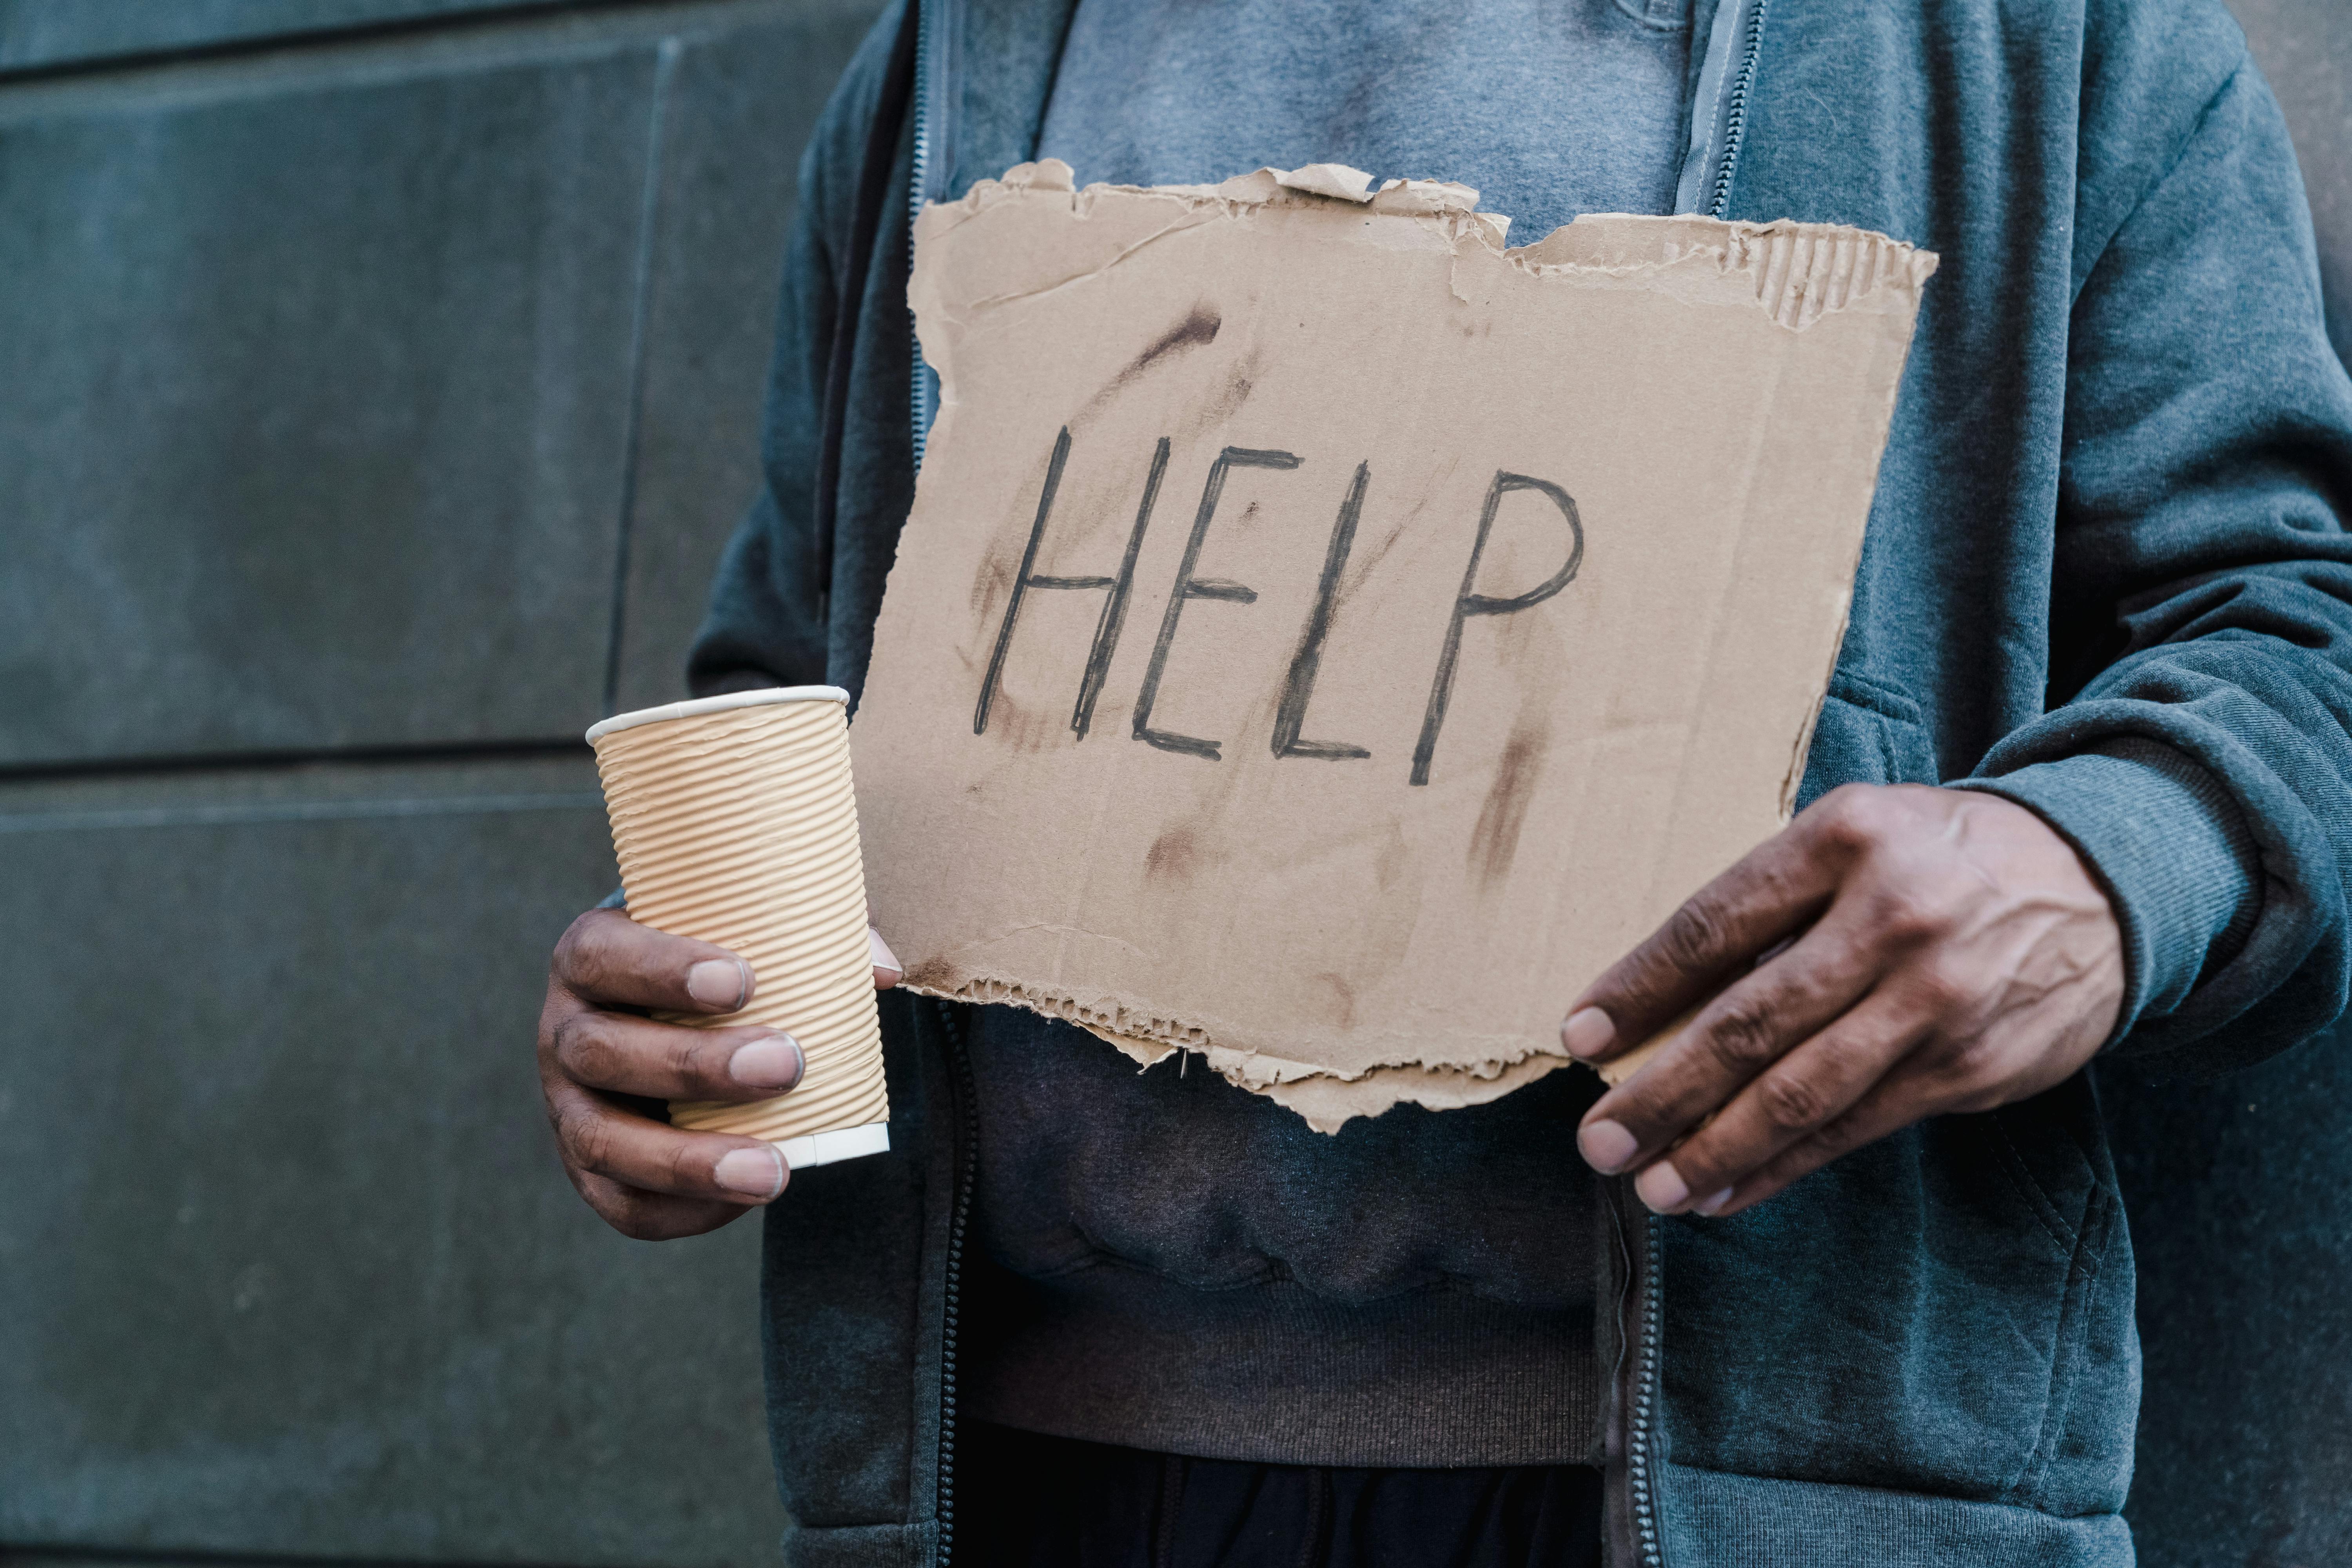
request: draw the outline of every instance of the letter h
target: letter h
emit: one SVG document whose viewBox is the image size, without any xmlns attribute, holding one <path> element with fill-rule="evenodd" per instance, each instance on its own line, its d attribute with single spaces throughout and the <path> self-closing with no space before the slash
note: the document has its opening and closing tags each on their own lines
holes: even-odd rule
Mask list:
<svg viewBox="0 0 2352 1568">
<path fill-rule="evenodd" d="M 1085 739 L 1122 628 L 1139 550 L 1170 457 L 1171 440 L 1163 436 L 1158 442 L 1143 494 L 1117 576 L 1055 576 L 1037 574 L 1034 568 L 1072 442 L 1066 426 L 1055 440 L 1034 519 L 974 710 L 973 733 L 984 734 L 1019 614 L 1028 590 L 1108 590 L 1092 644 L 1069 726 L 1079 740 Z"/>
</svg>

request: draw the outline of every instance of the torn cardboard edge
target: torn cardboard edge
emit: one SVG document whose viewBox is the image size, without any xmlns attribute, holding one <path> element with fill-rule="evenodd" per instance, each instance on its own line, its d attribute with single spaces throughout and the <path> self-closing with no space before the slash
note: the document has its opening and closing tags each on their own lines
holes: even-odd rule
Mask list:
<svg viewBox="0 0 2352 1568">
<path fill-rule="evenodd" d="M 1414 1103 L 1433 1110 L 1461 1109 L 1504 1096 L 1571 1062 L 1571 1058 L 1534 1053 L 1511 1063 L 1496 1063 L 1488 1070 L 1430 1068 L 1411 1064 L 1378 1068 L 1352 1079 L 1323 1072 L 1261 1084 L 1237 1080 L 1217 1061 L 1218 1051 L 1202 1052 L 1211 1068 L 1299 1114 L 1317 1132 L 1336 1133 L 1350 1118 L 1380 1112 L 1365 1110 L 1366 1103 L 1377 1100 L 1382 1112 L 1398 1103 Z M 1098 1038 L 1118 1048 L 1146 1070 L 1181 1050 L 1081 1025 Z"/>
<path fill-rule="evenodd" d="M 919 221 L 918 241 L 946 231 L 1011 194 L 1067 193 L 1081 217 L 1102 195 L 1138 195 L 1175 203 L 1186 213 L 1142 243 L 1197 222 L 1253 209 L 1346 202 L 1374 215 L 1421 217 L 1458 247 L 1477 245 L 1526 271 L 1573 283 L 1580 272 L 1615 279 L 1643 273 L 1660 280 L 1685 272 L 1704 298 L 1720 298 L 1720 279 L 1745 278 L 1756 302 L 1777 324 L 1801 332 L 1829 312 L 1915 310 L 1920 289 L 1940 264 L 1937 254 L 1874 232 L 1842 225 L 1781 220 L 1762 223 L 1683 216 L 1585 214 L 1526 247 L 1508 247 L 1509 216 L 1477 211 L 1478 190 L 1452 182 L 1391 179 L 1373 190 L 1370 174 L 1340 164 L 1317 163 L 1288 171 L 1268 167 L 1212 185 L 1137 186 L 1098 183 L 1078 187 L 1071 164 L 1050 158 L 1010 168 L 1001 179 L 978 181 L 957 203 L 927 205 Z M 1102 263 L 1114 267 L 1140 243 Z M 1063 281 L 1093 276 L 1097 266 Z M 919 273 L 909 291 L 923 288 Z"/>
<path fill-rule="evenodd" d="M 909 298 L 925 327 L 924 350 L 941 376 L 943 416 L 953 410 L 961 389 L 953 362 L 958 339 L 987 311 L 1031 303 L 1108 272 L 1167 237 L 1203 225 L 1275 209 L 1348 205 L 1407 223 L 1373 246 L 1450 250 L 1456 280 L 1465 260 L 1492 271 L 1494 262 L 1559 288 L 1635 286 L 1689 303 L 1718 307 L 1749 302 L 1782 331 L 1801 333 L 1839 312 L 1904 317 L 1904 333 L 1937 258 L 1885 237 L 1836 225 L 1591 215 L 1517 249 L 1507 246 L 1508 217 L 1476 211 L 1477 191 L 1451 182 L 1390 180 L 1375 189 L 1370 175 L 1337 163 L 1259 171 L 1211 186 L 1077 186 L 1071 166 L 1051 159 L 1015 166 L 1000 180 L 979 182 L 957 203 L 927 206 L 918 221 L 919 259 Z M 955 957 L 953 945 L 933 962 L 917 961 L 905 984 L 911 992 L 954 1000 L 1010 1005 L 1079 1025 L 1147 1068 L 1176 1051 L 1192 1051 L 1231 1083 L 1277 1100 L 1323 1131 L 1405 1101 L 1442 1110 L 1491 1100 L 1571 1060 L 1558 1045 L 1517 1033 L 1456 1037 L 1474 1046 L 1509 1043 L 1479 1061 L 1375 1060 L 1352 1071 L 1219 1041 L 1213 1030 L 1167 1006 L 1094 1005 L 1110 994 L 1011 977 Z M 919 264 L 923 247 L 1001 202 L 1062 197 L 1078 222 L 1066 248 L 1024 258 L 1034 276 L 1004 292 L 963 289 L 951 307 L 944 279 Z M 1780 819 L 1789 817 L 1840 640 L 1831 637 L 1810 704 L 1776 782 Z M 1597 1069 L 1612 1083 L 1632 1075 L 1673 1030 Z M 1087 220 L 1110 196 L 1129 202 L 1120 221 L 1089 238 Z M 1837 616 L 1841 630 L 1851 596 L 1851 560 Z M 1138 216 L 1132 198 L 1165 205 L 1165 222 L 1158 206 Z M 1451 282 L 1454 301 L 1470 303 L 1460 281 Z"/>
<path fill-rule="evenodd" d="M 1191 1053 L 1231 1084 L 1275 1100 L 1299 1115 L 1317 1131 L 1334 1134 L 1353 1117 L 1378 1115 L 1399 1103 L 1414 1103 L 1433 1110 L 1461 1109 L 1500 1098 L 1566 1065 L 1584 1065 L 1612 1087 L 1624 1081 L 1649 1061 L 1693 1016 L 1687 1013 L 1639 1047 L 1604 1063 L 1581 1062 L 1561 1049 L 1556 1054 L 1538 1049 L 1471 1067 L 1430 1066 L 1413 1061 L 1383 1065 L 1350 1077 L 1307 1064 L 1217 1046 L 1196 1027 L 1181 1040 L 1139 1037 L 1092 1020 L 1088 1007 L 1003 982 L 975 982 L 947 991 L 909 979 L 901 980 L 902 990 L 943 1000 L 1013 1006 L 1073 1025 L 1124 1053 L 1145 1071 L 1180 1053 Z"/>
</svg>

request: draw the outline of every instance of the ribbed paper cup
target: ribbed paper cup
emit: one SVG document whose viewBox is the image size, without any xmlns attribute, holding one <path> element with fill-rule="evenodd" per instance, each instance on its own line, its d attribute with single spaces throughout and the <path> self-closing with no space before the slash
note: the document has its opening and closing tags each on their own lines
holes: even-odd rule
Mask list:
<svg viewBox="0 0 2352 1568">
<path fill-rule="evenodd" d="M 631 919 L 665 932 L 717 943 L 744 958 L 758 980 L 751 1004 L 732 1015 L 656 1015 L 666 1021 L 698 1027 L 761 1025 L 785 1031 L 800 1043 L 806 1061 L 803 1080 L 787 1094 L 751 1103 L 672 1102 L 673 1125 L 768 1140 L 795 1169 L 886 1150 L 887 1107 L 843 690 L 826 686 L 747 691 L 632 712 L 602 721 L 586 733 L 594 747 Z"/>
</svg>

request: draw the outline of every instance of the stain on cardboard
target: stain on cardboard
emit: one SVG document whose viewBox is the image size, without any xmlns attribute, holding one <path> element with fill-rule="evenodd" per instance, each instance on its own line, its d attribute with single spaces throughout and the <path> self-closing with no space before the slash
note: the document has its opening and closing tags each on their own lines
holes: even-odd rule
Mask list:
<svg viewBox="0 0 2352 1568">
<path fill-rule="evenodd" d="M 1162 360 L 1186 349 L 1213 343 L 1222 325 L 1222 317 L 1207 300 L 1194 304 L 1184 319 L 1147 346 L 1118 374 L 1111 384 L 1124 387 Z"/>
<path fill-rule="evenodd" d="M 992 618 L 1010 588 L 1016 569 L 1013 563 L 1000 557 L 990 560 L 973 581 L 970 605 L 975 617 L 984 621 Z"/>
<path fill-rule="evenodd" d="M 1192 875 L 1200 858 L 1194 831 L 1187 826 L 1172 826 L 1154 839 L 1145 857 L 1147 873 L 1153 878 L 1184 879 Z"/>
<path fill-rule="evenodd" d="M 1483 888 L 1504 879 L 1511 866 L 1543 761 L 1542 734 L 1525 728 L 1514 731 L 1497 760 L 1470 837 L 1467 858 Z"/>
<path fill-rule="evenodd" d="M 1355 1012 L 1355 988 L 1346 975 L 1328 971 L 1314 976 L 1316 981 L 1328 989 L 1331 996 L 1331 1014 L 1338 1026 L 1344 1028 L 1353 1026 Z"/>
</svg>

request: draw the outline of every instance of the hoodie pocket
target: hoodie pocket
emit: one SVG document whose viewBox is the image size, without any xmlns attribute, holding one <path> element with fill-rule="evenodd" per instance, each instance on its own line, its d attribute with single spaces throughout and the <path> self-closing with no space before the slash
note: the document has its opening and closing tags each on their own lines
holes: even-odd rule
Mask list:
<svg viewBox="0 0 2352 1568">
<path fill-rule="evenodd" d="M 2079 1079 L 2033 1100 L 1982 1115 L 1938 1117 L 1853 1152 L 1730 1221 L 1670 1220 L 1664 1228 L 1665 1426 L 1675 1464 L 1768 1478 L 2032 1507 L 2073 1517 L 2118 1508 L 2130 1462 L 2137 1357 L 2130 1329 L 2130 1262 L 2088 1095 Z"/>
<path fill-rule="evenodd" d="M 1918 703 L 1900 688 L 1842 667 L 1834 673 L 1814 729 L 1797 805 L 1801 810 L 1833 788 L 1845 784 L 1940 783 L 1936 750 Z"/>
</svg>

